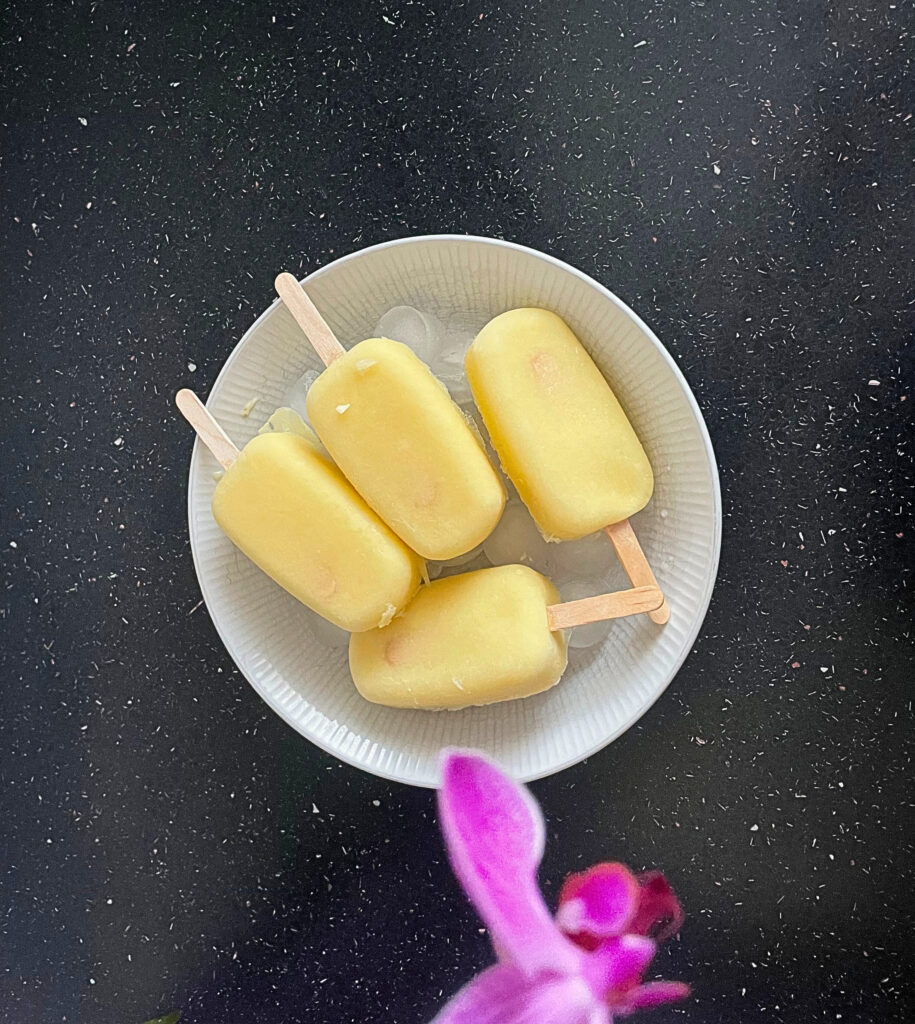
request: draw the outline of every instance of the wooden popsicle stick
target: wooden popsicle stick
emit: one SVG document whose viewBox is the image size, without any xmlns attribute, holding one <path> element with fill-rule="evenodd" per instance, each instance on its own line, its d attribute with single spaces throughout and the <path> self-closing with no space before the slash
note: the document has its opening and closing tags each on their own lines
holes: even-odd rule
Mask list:
<svg viewBox="0 0 915 1024">
<path fill-rule="evenodd" d="M 175 402 L 181 412 L 194 429 L 197 435 L 224 468 L 228 469 L 237 459 L 239 451 L 194 392 L 188 389 L 182 389 L 175 395 Z"/>
<path fill-rule="evenodd" d="M 275 288 L 278 294 L 324 364 L 328 366 L 346 352 L 336 337 L 294 275 L 285 272 L 278 275 L 275 280 Z"/>
<path fill-rule="evenodd" d="M 652 611 L 660 608 L 664 603 L 664 596 L 657 586 L 642 586 L 628 590 L 598 595 L 547 607 L 548 624 L 551 631 L 608 619 L 612 619 Z"/>
<path fill-rule="evenodd" d="M 604 528 L 611 541 L 617 556 L 633 586 L 639 588 L 648 586 L 660 589 L 656 578 L 629 520 L 627 519 Z M 649 616 L 655 623 L 664 624 L 670 619 L 670 609 L 662 594 L 662 603 L 657 607 L 649 611 Z"/>
</svg>

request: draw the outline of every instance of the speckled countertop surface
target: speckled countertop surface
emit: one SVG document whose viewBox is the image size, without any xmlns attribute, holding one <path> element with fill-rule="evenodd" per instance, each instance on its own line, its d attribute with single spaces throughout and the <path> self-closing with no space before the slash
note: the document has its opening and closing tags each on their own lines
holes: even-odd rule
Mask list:
<svg viewBox="0 0 915 1024">
<path fill-rule="evenodd" d="M 11 3 L 3 5 L 2 334 L 3 428 L 0 780 L 0 1017 L 3 1021 L 132 1024 L 179 1009 L 185 1024 L 389 1021 L 419 1024 L 489 957 L 486 940 L 444 862 L 429 792 L 387 783 L 331 761 L 268 712 L 227 657 L 200 602 L 183 519 L 190 434 L 170 403 L 180 385 L 207 391 L 231 347 L 271 298 L 276 269 L 312 270 L 336 256 L 392 236 L 445 231 L 503 236 L 560 256 L 614 289 L 651 324 L 683 369 L 703 409 L 721 465 L 725 534 L 718 587 L 697 647 L 664 697 L 628 734 L 587 762 L 533 787 L 550 820 L 543 884 L 553 895 L 566 872 L 607 856 L 667 870 L 690 915 L 680 937 L 658 957 L 660 973 L 693 982 L 694 998 L 655 1021 L 887 1022 L 911 1019 L 911 805 L 913 314 L 913 114 L 911 9 L 901 2 L 585 2 L 258 4 Z"/>
</svg>

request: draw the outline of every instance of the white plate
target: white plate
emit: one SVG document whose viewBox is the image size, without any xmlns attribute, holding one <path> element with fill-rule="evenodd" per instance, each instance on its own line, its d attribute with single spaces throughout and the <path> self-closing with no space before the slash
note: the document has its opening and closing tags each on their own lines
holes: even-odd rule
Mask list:
<svg viewBox="0 0 915 1024">
<path fill-rule="evenodd" d="M 301 734 L 340 759 L 381 776 L 416 785 L 436 785 L 438 752 L 446 745 L 486 750 L 520 780 L 552 774 L 594 753 L 630 727 L 664 691 L 691 648 L 707 610 L 717 569 L 721 530 L 720 492 L 712 448 L 698 405 L 676 365 L 651 330 L 606 288 L 568 265 L 531 249 L 492 239 L 445 235 L 401 239 L 374 246 L 332 262 L 306 279 L 308 291 L 342 341 L 349 345 L 367 336 L 386 309 L 404 303 L 432 313 L 452 327 L 477 331 L 489 318 L 516 306 L 542 306 L 555 311 L 568 322 L 610 381 L 650 456 L 656 480 L 653 501 L 632 520 L 671 607 L 671 620 L 661 629 L 643 615 L 617 621 L 601 646 L 571 651 L 568 671 L 556 688 L 528 699 L 457 712 L 429 712 L 388 709 L 363 701 L 350 681 L 345 650 L 313 642 L 307 611 L 237 551 L 216 525 L 209 511 L 217 463 L 199 443 L 194 446 L 189 481 L 189 528 L 194 561 L 206 605 L 228 652 L 263 700 Z M 309 368 L 319 369 L 316 356 L 282 304 L 276 301 L 248 330 L 223 367 L 208 399 L 208 407 L 238 445 L 248 441 L 278 404 L 291 382 Z M 240 413 L 253 397 L 261 399 L 247 419 Z"/>
</svg>

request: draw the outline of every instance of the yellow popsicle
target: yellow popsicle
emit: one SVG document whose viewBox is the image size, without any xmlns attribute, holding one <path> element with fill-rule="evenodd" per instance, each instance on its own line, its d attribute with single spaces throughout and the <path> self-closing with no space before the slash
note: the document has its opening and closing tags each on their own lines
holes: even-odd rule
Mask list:
<svg viewBox="0 0 915 1024">
<path fill-rule="evenodd" d="M 368 339 L 334 360 L 312 385 L 306 399 L 308 415 L 320 439 L 351 483 L 400 538 L 427 559 L 444 560 L 459 556 L 483 542 L 499 521 L 505 502 L 504 486 L 463 416 L 442 385 L 407 346 L 388 339 Z"/>
<path fill-rule="evenodd" d="M 560 317 L 545 309 L 523 308 L 503 313 L 486 324 L 469 349 L 464 363 L 473 394 L 502 465 L 546 538 L 564 540 L 579 538 L 627 518 L 648 504 L 654 486 L 651 466 L 639 440 L 616 396 L 576 336 Z"/>
<path fill-rule="evenodd" d="M 212 500 L 213 516 L 231 540 L 269 576 L 305 604 L 340 627 L 354 632 L 384 625 L 410 601 L 420 582 L 424 563 L 373 512 L 332 462 L 304 437 L 288 431 L 258 435 L 248 443 L 217 485 Z"/>
<path fill-rule="evenodd" d="M 562 630 L 550 631 L 546 608 L 560 600 L 553 583 L 532 569 L 519 565 L 506 565 L 441 579 L 422 586 L 405 613 L 385 628 L 352 635 L 349 652 L 350 671 L 360 693 L 371 702 L 402 708 L 455 709 L 523 697 L 548 689 L 560 679 L 567 662 L 567 645 Z"/>
</svg>

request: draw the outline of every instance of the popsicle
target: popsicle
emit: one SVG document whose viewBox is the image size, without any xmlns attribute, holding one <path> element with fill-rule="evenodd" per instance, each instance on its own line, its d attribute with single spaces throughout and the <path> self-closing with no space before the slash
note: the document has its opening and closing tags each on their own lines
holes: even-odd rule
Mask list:
<svg viewBox="0 0 915 1024">
<path fill-rule="evenodd" d="M 614 618 L 657 608 L 664 599 L 657 587 L 638 588 L 562 604 L 555 586 L 545 577 L 525 565 L 505 565 L 440 579 L 422 587 L 405 612 L 387 627 L 351 635 L 349 650 L 350 671 L 358 691 L 369 701 L 398 708 L 456 709 L 528 696 L 546 690 L 558 682 L 567 664 L 567 640 L 561 629 L 603 618 Z"/>
<path fill-rule="evenodd" d="M 571 540 L 605 528 L 633 586 L 657 586 L 657 582 L 628 519 L 648 503 L 654 487 L 650 462 L 618 399 L 576 336 L 560 317 L 546 309 L 520 308 L 498 315 L 484 327 L 467 351 L 465 366 L 473 395 L 500 461 L 543 534 L 550 540 Z M 649 614 L 656 623 L 667 622 L 670 613 L 666 603 Z"/>
<path fill-rule="evenodd" d="M 347 351 L 342 348 L 296 279 L 288 273 L 277 277 L 276 289 L 327 367 L 310 388 L 306 402 L 309 418 L 322 442 L 349 481 L 372 508 L 402 540 L 426 559 L 445 560 L 456 557 L 478 546 L 498 524 L 505 502 L 505 489 L 479 441 L 441 383 L 406 345 L 384 338 L 366 339 Z"/>
<path fill-rule="evenodd" d="M 257 435 L 239 452 L 193 392 L 181 390 L 175 398 L 179 408 L 226 471 L 213 493 L 212 510 L 218 524 L 243 553 L 297 599 L 343 629 L 355 632 L 385 625 L 411 600 L 421 581 L 424 563 L 373 512 L 326 455 L 304 435 L 284 431 Z"/>
</svg>

